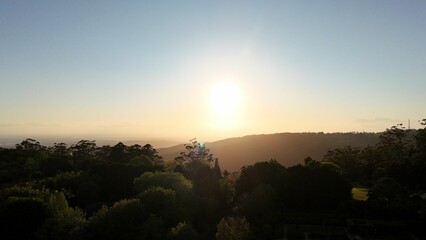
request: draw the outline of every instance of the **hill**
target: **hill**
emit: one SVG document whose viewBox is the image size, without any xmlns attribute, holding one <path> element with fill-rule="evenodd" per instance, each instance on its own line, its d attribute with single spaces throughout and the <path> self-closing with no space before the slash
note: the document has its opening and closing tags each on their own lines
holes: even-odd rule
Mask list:
<svg viewBox="0 0 426 240">
<path fill-rule="evenodd" d="M 359 147 L 361 148 L 377 143 L 379 134 L 375 133 L 279 133 L 275 134 L 255 135 L 226 139 L 204 144 L 219 160 L 222 170 L 227 170 L 231 172 L 239 170 L 242 166 L 254 164 L 255 162 L 268 160 L 272 158 L 277 160 L 286 167 L 303 163 L 305 158 L 309 156 L 314 159 L 319 160 L 330 150 L 347 146 Z M 182 144 L 176 146 L 158 149 L 159 153 L 166 160 L 173 159 L 185 150 L 184 145 Z"/>
</svg>

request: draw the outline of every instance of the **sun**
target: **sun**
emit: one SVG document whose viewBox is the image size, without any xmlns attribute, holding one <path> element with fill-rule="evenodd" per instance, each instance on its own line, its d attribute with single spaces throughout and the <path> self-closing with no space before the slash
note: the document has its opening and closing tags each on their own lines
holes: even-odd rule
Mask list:
<svg viewBox="0 0 426 240">
<path fill-rule="evenodd" d="M 239 89 L 234 83 L 230 82 L 220 82 L 213 86 L 211 90 L 210 97 L 210 103 L 212 108 L 214 112 L 217 117 L 230 117 L 236 114 L 240 105 L 241 98 Z"/>
</svg>

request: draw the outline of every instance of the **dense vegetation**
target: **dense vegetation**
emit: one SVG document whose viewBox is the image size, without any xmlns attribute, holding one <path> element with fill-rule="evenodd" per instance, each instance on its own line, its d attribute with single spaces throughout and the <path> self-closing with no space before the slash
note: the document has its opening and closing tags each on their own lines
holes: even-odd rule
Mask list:
<svg viewBox="0 0 426 240">
<path fill-rule="evenodd" d="M 72 146 L 60 143 L 47 147 L 32 139 L 25 140 L 12 149 L 0 149 L 0 239 L 7 239 L 277 239 L 286 235 L 291 239 L 300 239 L 299 233 L 310 227 L 307 231 L 320 233 L 317 229 L 332 226 L 334 230 L 326 231 L 329 237 L 343 227 L 356 234 L 375 234 L 387 226 L 404 230 L 393 236 L 404 239 L 407 235 L 421 235 L 426 222 L 426 202 L 420 195 L 426 191 L 426 128 L 418 130 L 405 130 L 399 125 L 384 131 L 376 145 L 360 148 L 349 146 L 329 151 L 320 161 L 307 157 L 304 164 L 286 167 L 275 160 L 260 162 L 242 168 L 239 172 L 231 173 L 221 170 L 218 159 L 214 157 L 204 145 L 194 140 L 185 146 L 185 151 L 174 159 L 165 161 L 151 145 L 137 145 L 127 146 L 121 143 L 111 146 L 97 146 L 94 141 L 83 140 Z M 352 186 L 361 186 L 369 189 L 367 201 L 362 201 L 352 198 Z M 369 219 L 375 232 L 364 231 L 358 221 Z"/>
</svg>

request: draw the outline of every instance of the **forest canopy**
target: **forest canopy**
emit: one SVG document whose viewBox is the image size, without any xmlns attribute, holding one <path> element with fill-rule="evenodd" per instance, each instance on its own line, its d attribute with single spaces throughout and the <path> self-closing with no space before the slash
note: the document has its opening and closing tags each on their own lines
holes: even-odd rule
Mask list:
<svg viewBox="0 0 426 240">
<path fill-rule="evenodd" d="M 426 214 L 426 203 L 422 194 L 426 192 L 426 128 L 410 131 L 397 124 L 380 135 L 378 143 L 361 148 L 350 146 L 329 150 L 322 159 L 313 159 L 307 155 L 304 163 L 292 166 L 284 166 L 274 159 L 260 159 L 255 164 L 244 166 L 237 172 L 222 171 L 219 159 L 215 157 L 205 145 L 194 139 L 185 146 L 184 151 L 174 158 L 165 160 L 151 145 L 126 145 L 120 142 L 113 146 L 97 146 L 95 141 L 83 140 L 70 146 L 64 143 L 56 143 L 52 146 L 44 146 L 34 139 L 26 139 L 12 149 L 0 148 L 0 239 L 7 239 L 275 239 L 287 234 L 290 239 L 300 233 L 291 227 L 295 224 L 321 226 L 348 227 L 352 219 L 377 219 L 399 221 L 404 227 L 404 234 L 423 234 Z M 351 192 L 355 186 L 368 189 L 368 199 L 364 201 L 354 199 Z M 356 228 L 350 228 L 357 234 L 368 236 L 375 233 L 364 232 Z M 283 225 L 291 230 L 283 234 Z M 426 126 L 426 119 L 421 123 Z"/>
</svg>

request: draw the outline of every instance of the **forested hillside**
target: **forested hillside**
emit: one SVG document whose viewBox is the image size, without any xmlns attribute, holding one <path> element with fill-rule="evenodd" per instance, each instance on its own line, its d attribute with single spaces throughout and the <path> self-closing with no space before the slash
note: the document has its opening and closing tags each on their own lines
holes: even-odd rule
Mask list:
<svg viewBox="0 0 426 240">
<path fill-rule="evenodd" d="M 380 134 L 372 133 L 276 133 L 278 134 L 255 135 L 226 139 L 205 144 L 215 156 L 219 158 L 221 167 L 231 172 L 238 171 L 243 165 L 250 165 L 266 159 L 275 159 L 284 166 L 291 166 L 303 163 L 305 158 L 309 156 L 314 159 L 321 159 L 330 150 L 350 146 L 362 148 L 375 145 L 378 141 Z M 185 149 L 183 144 L 174 147 L 158 149 L 160 155 L 166 160 L 172 159 Z"/>
</svg>

